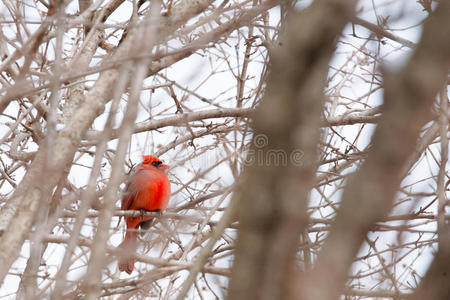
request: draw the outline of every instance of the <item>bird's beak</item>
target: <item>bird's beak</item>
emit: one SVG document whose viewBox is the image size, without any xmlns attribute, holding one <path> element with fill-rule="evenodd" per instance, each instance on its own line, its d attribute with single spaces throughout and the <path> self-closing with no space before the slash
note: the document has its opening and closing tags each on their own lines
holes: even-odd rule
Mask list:
<svg viewBox="0 0 450 300">
<path fill-rule="evenodd" d="M 158 168 L 158 169 L 163 170 L 163 171 L 168 169 L 169 167 L 169 166 L 163 163 L 159 165 Z"/>
</svg>

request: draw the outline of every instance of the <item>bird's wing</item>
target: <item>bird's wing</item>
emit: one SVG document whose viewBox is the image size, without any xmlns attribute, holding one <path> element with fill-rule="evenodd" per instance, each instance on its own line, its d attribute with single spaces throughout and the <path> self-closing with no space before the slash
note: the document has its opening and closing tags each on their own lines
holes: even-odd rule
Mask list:
<svg viewBox="0 0 450 300">
<path fill-rule="evenodd" d="M 141 165 L 129 179 L 128 179 L 123 196 L 122 195 L 121 210 L 128 210 L 132 208 L 135 198 L 142 188 L 143 188 L 144 184 L 148 179 L 148 174 L 146 174 L 145 170 Z"/>
<path fill-rule="evenodd" d="M 132 185 L 131 180 L 127 183 L 123 196 L 122 195 L 121 208 L 123 210 L 127 210 L 131 207 L 135 194 L 135 192 Z"/>
</svg>

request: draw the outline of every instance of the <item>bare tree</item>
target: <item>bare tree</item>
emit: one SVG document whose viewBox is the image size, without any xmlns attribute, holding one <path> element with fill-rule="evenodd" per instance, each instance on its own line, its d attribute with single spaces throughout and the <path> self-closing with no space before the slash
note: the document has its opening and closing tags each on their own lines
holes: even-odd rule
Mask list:
<svg viewBox="0 0 450 300">
<path fill-rule="evenodd" d="M 20 298 L 80 298 L 235 299 L 364 299 L 450 299 L 448 129 L 449 111 L 447 86 L 450 63 L 450 1 L 370 1 L 336 0 L 296 1 L 213 1 L 33 0 L 3 1 L 0 7 L 0 141 L 0 263 L 1 295 Z M 124 182 L 144 153 L 161 157 L 169 166 L 172 193 L 168 208 L 163 214 L 118 210 Z M 132 275 L 118 272 L 117 257 L 125 228 L 119 217 L 143 215 L 156 217 L 151 229 L 140 231 L 139 246 L 133 256 L 138 263 Z"/>
</svg>

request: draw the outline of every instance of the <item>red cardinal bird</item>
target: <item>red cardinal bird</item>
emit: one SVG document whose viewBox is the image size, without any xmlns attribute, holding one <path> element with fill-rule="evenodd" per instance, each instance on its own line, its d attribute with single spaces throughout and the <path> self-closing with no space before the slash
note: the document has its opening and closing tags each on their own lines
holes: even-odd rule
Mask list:
<svg viewBox="0 0 450 300">
<path fill-rule="evenodd" d="M 149 155 L 143 155 L 143 161 L 134 174 L 128 180 L 124 195 L 122 199 L 121 210 L 140 210 L 157 212 L 161 212 L 166 209 L 170 196 L 170 184 L 165 171 L 168 167 L 157 158 Z M 119 247 L 123 249 L 119 261 L 119 270 L 131 274 L 134 269 L 134 260 L 128 255 L 136 250 L 137 244 L 137 233 L 138 227 L 147 229 L 150 225 L 153 218 L 149 217 L 138 216 L 136 217 L 125 217 L 127 227 L 127 231 L 124 240 Z"/>
</svg>

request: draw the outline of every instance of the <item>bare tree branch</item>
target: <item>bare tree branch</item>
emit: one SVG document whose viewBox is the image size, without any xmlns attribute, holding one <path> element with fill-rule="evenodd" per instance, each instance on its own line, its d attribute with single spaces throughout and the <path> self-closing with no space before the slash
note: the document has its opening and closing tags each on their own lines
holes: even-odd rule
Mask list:
<svg viewBox="0 0 450 300">
<path fill-rule="evenodd" d="M 448 2 L 441 4 L 425 23 L 422 39 L 407 65 L 398 71 L 385 74 L 385 101 L 382 117 L 373 138 L 373 146 L 366 161 L 358 172 L 350 178 L 344 192 L 337 218 L 321 251 L 315 268 L 311 273 L 303 276 L 296 292 L 301 293 L 303 299 L 336 299 L 341 292 L 347 277 L 348 270 L 369 229 L 370 225 L 383 218 L 391 210 L 394 197 L 405 174 L 402 173 L 403 167 L 412 153 L 421 128 L 430 118 L 432 104 L 438 91 L 443 85 L 447 76 L 450 50 L 450 41 L 444 37 L 449 35 L 448 12 L 450 7 Z M 318 280 L 330 283 L 326 289 L 320 288 Z"/>
<path fill-rule="evenodd" d="M 289 10 L 286 36 L 279 41 L 284 46 L 274 50 L 272 57 L 272 68 L 267 91 L 261 105 L 256 111 L 254 125 L 255 135 L 264 134 L 269 139 L 262 150 L 269 153 L 273 149 L 283 149 L 287 154 L 298 148 L 304 153 L 303 166 L 291 164 L 277 165 L 268 161 L 261 165 L 252 165 L 244 172 L 242 181 L 238 188 L 235 202 L 238 206 L 240 227 L 229 295 L 229 299 L 289 299 L 290 285 L 295 268 L 294 258 L 298 245 L 298 237 L 307 224 L 306 201 L 317 166 L 316 149 L 319 138 L 320 117 L 324 96 L 322 91 L 335 40 L 352 14 L 354 2 L 350 1 L 345 4 L 338 1 L 316 2 L 302 14 Z M 316 40 L 310 41 L 309 36 L 315 36 Z M 297 28 L 305 28 L 300 33 Z"/>
</svg>

